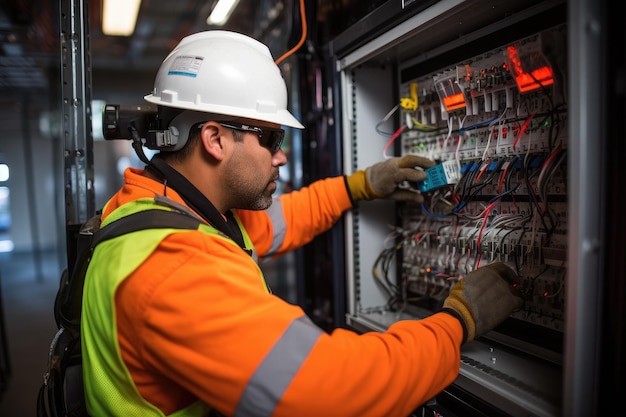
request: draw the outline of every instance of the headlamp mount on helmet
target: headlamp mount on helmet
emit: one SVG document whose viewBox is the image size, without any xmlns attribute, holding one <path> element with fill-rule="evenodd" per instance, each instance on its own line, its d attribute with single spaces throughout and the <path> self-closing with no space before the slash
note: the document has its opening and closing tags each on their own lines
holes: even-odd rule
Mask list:
<svg viewBox="0 0 626 417">
<path fill-rule="evenodd" d="M 129 105 L 107 104 L 103 108 L 103 135 L 105 140 L 133 140 L 133 130 L 138 134 L 143 146 L 153 150 L 166 150 L 178 144 L 179 134 L 177 127 L 168 127 L 171 121 L 185 110 L 152 105 Z"/>
<path fill-rule="evenodd" d="M 138 156 L 144 162 L 148 164 L 148 160 L 143 151 L 142 146 L 152 150 L 168 151 L 179 150 L 186 142 L 188 137 L 181 137 L 179 130 L 174 126 L 170 126 L 171 121 L 185 111 L 181 109 L 152 105 L 132 105 L 104 104 L 102 118 L 103 134 L 105 140 L 129 140 L 134 141 L 132 145 Z"/>
</svg>

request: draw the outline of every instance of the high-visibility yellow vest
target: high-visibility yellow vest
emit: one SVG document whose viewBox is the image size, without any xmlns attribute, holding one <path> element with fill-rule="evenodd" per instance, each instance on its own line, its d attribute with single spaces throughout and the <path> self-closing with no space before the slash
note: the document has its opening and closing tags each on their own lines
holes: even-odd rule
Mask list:
<svg viewBox="0 0 626 417">
<path fill-rule="evenodd" d="M 157 407 L 142 398 L 122 358 L 117 339 L 117 332 L 115 320 L 115 292 L 118 287 L 142 262 L 146 260 L 164 238 L 173 233 L 181 233 L 189 230 L 173 228 L 153 228 L 130 233 L 102 242 L 96 246 L 85 279 L 81 319 L 81 337 L 85 394 L 88 413 L 93 416 L 120 416 L 128 417 L 165 416 Z M 116 220 L 136 212 L 155 209 L 172 210 L 168 207 L 157 203 L 152 199 L 139 199 L 120 207 L 111 213 L 103 222 L 102 227 Z M 201 402 L 196 402 L 168 416 L 170 417 L 196 417 L 207 416 L 211 409 L 208 405 Z M 199 223 L 198 230 L 214 236 L 234 242 L 210 225 Z M 246 248 L 254 248 L 249 237 L 236 217 Z"/>
</svg>

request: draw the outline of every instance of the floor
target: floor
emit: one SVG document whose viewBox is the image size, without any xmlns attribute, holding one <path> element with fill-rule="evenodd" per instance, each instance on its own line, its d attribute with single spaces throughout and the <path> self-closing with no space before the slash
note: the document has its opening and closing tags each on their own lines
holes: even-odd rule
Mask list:
<svg viewBox="0 0 626 417">
<path fill-rule="evenodd" d="M 67 262 L 56 252 L 38 253 L 0 253 L 0 331 L 0 371 L 0 417 L 36 417 L 36 395 L 42 383 L 47 363 L 48 348 L 57 329 L 53 314 L 53 306 L 61 271 Z M 293 260 L 289 255 L 263 268 L 268 283 L 276 294 L 291 302 L 295 301 L 295 285 L 293 281 Z"/>
<path fill-rule="evenodd" d="M 48 347 L 57 329 L 53 314 L 53 305 L 60 275 L 60 260 L 57 252 L 49 252 L 36 255 L 32 253 L 0 253 L 0 294 L 1 298 L 0 325 L 3 331 L 0 335 L 0 417 L 36 417 L 36 399 L 47 363 L 47 355 Z"/>
</svg>

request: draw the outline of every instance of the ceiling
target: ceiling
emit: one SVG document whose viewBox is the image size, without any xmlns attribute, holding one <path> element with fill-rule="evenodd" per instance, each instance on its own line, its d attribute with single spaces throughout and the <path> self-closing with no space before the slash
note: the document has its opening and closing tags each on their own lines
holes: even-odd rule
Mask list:
<svg viewBox="0 0 626 417">
<path fill-rule="evenodd" d="M 217 0 L 142 0 L 134 35 L 127 37 L 114 37 L 102 35 L 101 27 L 101 0 L 84 0 L 89 23 L 89 31 L 91 66 L 94 76 L 101 72 L 121 71 L 137 73 L 145 72 L 153 75 L 169 51 L 186 35 L 203 30 L 212 29 L 206 23 L 206 19 Z M 0 4 L 0 92 L 15 92 L 49 90 L 49 79 L 60 67 L 60 16 L 58 0 L 3 0 Z M 245 33 L 262 40 L 283 27 L 287 11 L 283 0 L 241 0 L 223 29 Z M 74 0 L 61 0 L 65 4 L 72 4 Z"/>
<path fill-rule="evenodd" d="M 170 50 L 185 36 L 198 31 L 214 28 L 207 25 L 206 20 L 215 4 L 216 0 L 143 0 L 140 10 L 134 34 L 130 37 L 113 37 L 103 35 L 100 28 L 101 18 L 100 0 L 90 2 L 89 12 L 90 16 L 92 61 L 92 68 L 123 68 L 146 69 L 154 72 Z M 232 30 L 252 35 L 260 26 L 256 18 L 260 9 L 270 9 L 283 10 L 283 1 L 241 0 L 226 25 L 221 29 Z"/>
<path fill-rule="evenodd" d="M 149 91 L 155 74 L 164 58 L 183 37 L 202 30 L 217 29 L 207 25 L 206 20 L 218 0 L 142 0 L 134 33 L 131 37 L 104 36 L 101 30 L 102 0 L 0 0 L 0 101 L 21 99 L 22 95 L 34 93 L 58 97 L 61 54 L 59 41 L 61 32 L 60 5 L 69 11 L 69 5 L 74 5 L 80 19 L 83 4 L 88 23 L 90 65 L 94 92 L 108 91 L 113 88 Z M 247 34 L 265 43 L 275 58 L 282 55 L 300 41 L 300 27 L 291 29 L 295 21 L 299 25 L 299 8 L 304 0 L 240 0 L 238 5 L 223 29 Z M 309 38 L 328 39 L 387 0 L 306 0 Z M 71 33 L 71 29 L 65 28 L 66 33 Z"/>
</svg>

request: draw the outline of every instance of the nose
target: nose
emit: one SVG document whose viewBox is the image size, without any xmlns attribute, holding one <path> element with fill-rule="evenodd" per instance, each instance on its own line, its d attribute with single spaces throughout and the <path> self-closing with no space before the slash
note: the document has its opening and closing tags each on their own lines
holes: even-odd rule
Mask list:
<svg viewBox="0 0 626 417">
<path fill-rule="evenodd" d="M 287 158 L 286 154 L 282 148 L 272 155 L 272 162 L 274 166 L 282 166 L 286 164 L 288 159 Z"/>
</svg>

